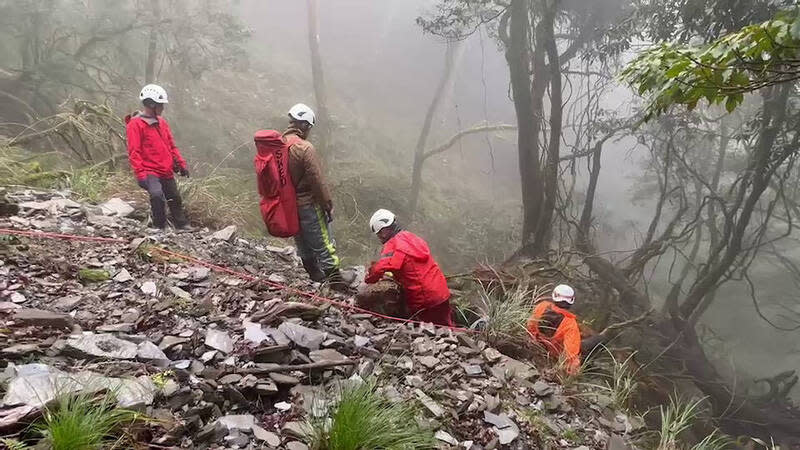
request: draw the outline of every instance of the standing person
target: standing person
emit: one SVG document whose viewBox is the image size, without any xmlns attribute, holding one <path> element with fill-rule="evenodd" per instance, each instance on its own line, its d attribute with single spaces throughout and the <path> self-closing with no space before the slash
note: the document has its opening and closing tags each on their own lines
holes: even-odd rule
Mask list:
<svg viewBox="0 0 800 450">
<path fill-rule="evenodd" d="M 183 212 L 182 202 L 173 173 L 179 172 L 182 176 L 189 177 L 187 165 L 175 143 L 168 123 L 161 115 L 168 100 L 166 91 L 159 85 L 149 84 L 142 88 L 139 96 L 144 109 L 125 117 L 129 160 L 140 187 L 148 191 L 150 201 L 153 227 L 163 229 L 167 221 L 165 207 L 169 207 L 173 224 L 177 228 L 184 228 L 189 224 Z"/>
<path fill-rule="evenodd" d="M 408 231 L 402 230 L 392 212 L 381 208 L 374 213 L 370 221 L 371 229 L 383 244 L 380 260 L 371 265 L 365 280 L 369 284 L 378 282 L 386 272 L 391 272 L 397 282 L 402 288 L 408 310 L 412 319 L 447 326 L 453 326 L 450 304 L 450 292 L 444 275 L 432 256 L 428 244 L 420 237 Z"/>
<path fill-rule="evenodd" d="M 289 172 L 296 191 L 297 205 L 301 231 L 295 237 L 298 252 L 304 267 L 311 279 L 318 282 L 328 281 L 334 289 L 344 289 L 344 284 L 340 270 L 340 261 L 337 255 L 330 225 L 333 219 L 333 206 L 330 192 L 325 182 L 318 156 L 313 146 L 307 139 L 310 132 L 315 123 L 315 114 L 306 104 L 298 103 L 287 112 L 290 120 L 289 128 L 283 133 L 284 139 L 293 139 L 289 152 Z"/>
<path fill-rule="evenodd" d="M 564 284 L 555 287 L 550 297 L 540 300 L 536 305 L 527 325 L 528 330 L 532 337 L 544 345 L 551 355 L 558 358 L 565 358 L 567 373 L 576 374 L 580 368 L 581 334 L 575 315 L 568 311 L 574 303 L 575 293 L 573 288 Z"/>
</svg>

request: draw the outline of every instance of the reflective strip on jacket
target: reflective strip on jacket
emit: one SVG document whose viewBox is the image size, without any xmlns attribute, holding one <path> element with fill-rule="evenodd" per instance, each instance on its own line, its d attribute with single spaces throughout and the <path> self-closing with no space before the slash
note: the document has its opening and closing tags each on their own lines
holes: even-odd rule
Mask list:
<svg viewBox="0 0 800 450">
<path fill-rule="evenodd" d="M 398 283 L 403 289 L 409 312 L 413 314 L 421 310 L 441 304 L 450 298 L 450 292 L 444 275 L 438 265 L 434 260 L 427 244 L 423 239 L 408 231 L 400 231 L 384 244 L 380 260 L 371 266 L 366 279 L 366 283 L 377 283 L 386 272 L 391 272 Z"/>
<path fill-rule="evenodd" d="M 173 168 L 176 163 L 182 168 L 186 169 L 186 163 L 175 144 L 170 128 L 166 120 L 161 117 L 154 118 L 144 117 L 139 115 L 125 117 L 126 124 L 127 144 L 130 164 L 138 180 L 143 180 L 149 175 L 154 175 L 160 178 L 173 178 Z"/>
<path fill-rule="evenodd" d="M 535 338 L 544 345 L 552 356 L 557 357 L 564 356 L 567 366 L 567 371 L 572 374 L 577 373 L 580 367 L 580 357 L 581 337 L 579 327 L 575 315 L 568 311 L 557 306 L 551 300 L 543 300 L 537 304 L 527 324 L 527 329 L 531 334 Z M 543 317 L 549 310 L 564 317 L 550 338 L 539 329 L 539 324 Z"/>
</svg>

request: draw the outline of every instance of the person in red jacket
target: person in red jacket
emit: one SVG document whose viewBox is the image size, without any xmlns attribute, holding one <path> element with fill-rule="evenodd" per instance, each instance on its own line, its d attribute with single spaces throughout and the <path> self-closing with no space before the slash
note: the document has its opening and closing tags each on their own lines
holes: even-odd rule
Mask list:
<svg viewBox="0 0 800 450">
<path fill-rule="evenodd" d="M 164 229 L 167 221 L 165 206 L 168 206 L 172 216 L 173 225 L 177 228 L 185 228 L 188 223 L 183 211 L 182 202 L 173 173 L 179 172 L 184 177 L 189 176 L 186 162 L 176 146 L 168 123 L 161 115 L 168 100 L 166 91 L 158 85 L 148 84 L 142 88 L 139 96 L 144 109 L 125 117 L 129 160 L 140 187 L 148 191 L 150 199 L 153 227 Z"/>
<path fill-rule="evenodd" d="M 370 221 L 371 231 L 375 233 L 384 245 L 381 254 L 380 260 L 371 265 L 365 280 L 369 284 L 379 282 L 385 273 L 391 272 L 395 280 L 402 288 L 407 306 L 412 319 L 452 327 L 450 301 L 450 292 L 444 275 L 432 256 L 427 243 L 420 237 L 408 231 L 402 230 L 397 223 L 395 215 L 388 210 L 380 209 L 374 213 Z"/>
</svg>

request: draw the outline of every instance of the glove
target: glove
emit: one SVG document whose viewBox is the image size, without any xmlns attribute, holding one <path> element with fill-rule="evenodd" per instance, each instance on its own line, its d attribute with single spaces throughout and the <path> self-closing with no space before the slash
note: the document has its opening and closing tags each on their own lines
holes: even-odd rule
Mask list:
<svg viewBox="0 0 800 450">
<path fill-rule="evenodd" d="M 186 177 L 190 177 L 189 172 L 187 168 L 181 167 L 179 171 L 181 175 L 181 176 Z"/>
<path fill-rule="evenodd" d="M 331 206 L 330 208 L 325 211 L 325 214 L 327 223 L 331 223 L 333 220 L 333 207 Z"/>
</svg>

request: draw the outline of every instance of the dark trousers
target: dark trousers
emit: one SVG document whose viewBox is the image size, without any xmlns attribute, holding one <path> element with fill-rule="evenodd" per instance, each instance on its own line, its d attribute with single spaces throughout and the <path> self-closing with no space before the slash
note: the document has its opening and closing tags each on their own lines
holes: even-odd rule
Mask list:
<svg viewBox="0 0 800 450">
<path fill-rule="evenodd" d="M 422 322 L 427 322 L 439 325 L 452 327 L 455 326 L 452 320 L 452 311 L 449 299 L 441 303 L 432 307 L 420 310 L 413 314 L 410 319 Z"/>
<path fill-rule="evenodd" d="M 312 205 L 298 205 L 298 211 L 300 222 L 300 233 L 294 237 L 298 253 L 311 279 L 315 281 L 320 281 L 338 274 L 340 263 L 336 250 L 330 226 L 320 206 Z"/>
<path fill-rule="evenodd" d="M 177 184 L 174 178 L 160 178 L 154 175 L 148 175 L 146 179 L 139 181 L 139 186 L 148 191 L 150 200 L 153 226 L 157 228 L 165 228 L 167 219 L 166 214 L 166 206 L 170 210 L 172 222 L 176 228 L 181 228 L 187 225 L 187 220 L 183 212 L 182 203 Z"/>
</svg>

